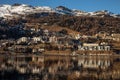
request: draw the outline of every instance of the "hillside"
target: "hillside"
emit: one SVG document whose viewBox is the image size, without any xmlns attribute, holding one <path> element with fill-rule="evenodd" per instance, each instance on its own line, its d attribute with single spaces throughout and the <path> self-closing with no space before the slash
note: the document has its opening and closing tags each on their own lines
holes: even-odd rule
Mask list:
<svg viewBox="0 0 120 80">
<path fill-rule="evenodd" d="M 55 27 L 51 29 L 59 29 L 60 27 L 64 29 L 73 30 L 69 32 L 73 32 L 72 31 L 78 32 L 84 35 L 94 35 L 97 33 L 102 32 L 106 32 L 111 34 L 112 33 L 120 33 L 120 19 L 119 15 L 113 13 L 106 10 L 97 11 L 93 12 L 88 12 L 77 10 L 69 9 L 63 6 L 59 6 L 55 8 L 52 8 L 45 6 L 42 7 L 40 6 L 35 7 L 33 6 L 22 4 L 16 4 L 12 5 L 1 5 L 0 8 L 0 38 L 2 38 L 4 36 L 9 38 L 10 37 L 14 38 L 18 38 L 22 36 L 28 36 L 28 34 L 27 33 L 21 34 L 20 33 L 24 31 L 25 32 L 26 32 L 25 27 L 29 27 L 25 25 L 28 24 L 30 25 L 33 24 L 32 26 L 34 27 L 39 26 L 40 29 L 41 27 L 45 29 L 45 28 L 49 29 L 46 26 L 52 27 L 53 26 Z M 60 26 L 59 27 L 59 28 L 56 27 Z"/>
<path fill-rule="evenodd" d="M 92 35 L 100 32 L 103 31 L 110 33 L 120 33 L 120 18 L 106 17 L 103 18 L 99 17 L 95 17 L 79 16 L 75 17 L 77 16 L 62 15 L 59 15 L 59 16 L 55 14 L 49 14 L 48 16 L 40 17 L 37 16 L 33 14 L 34 15 L 27 16 L 27 19 L 26 17 L 27 22 L 32 23 L 38 23 L 42 24 L 47 23 L 49 26 L 56 25 L 63 27 L 67 27 L 68 28 L 79 32 L 85 34 L 90 34 Z"/>
</svg>

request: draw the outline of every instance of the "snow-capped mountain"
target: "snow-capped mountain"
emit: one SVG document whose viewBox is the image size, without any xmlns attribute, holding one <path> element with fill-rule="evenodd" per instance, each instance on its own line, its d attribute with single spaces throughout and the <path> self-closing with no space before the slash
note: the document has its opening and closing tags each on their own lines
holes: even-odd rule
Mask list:
<svg viewBox="0 0 120 80">
<path fill-rule="evenodd" d="M 22 5 L 0 5 L 0 17 L 4 17 L 5 18 L 9 16 L 9 17 L 19 15 L 23 15 L 28 14 L 26 15 L 30 14 L 44 12 L 53 12 L 55 11 L 51 8 L 46 6 L 42 7 L 37 6 L 39 7 L 28 6 L 30 5 L 20 4 Z"/>
<path fill-rule="evenodd" d="M 63 6 L 60 6 L 56 7 L 55 11 L 59 14 L 68 14 L 73 15 L 73 14 L 72 10 L 69 9 Z"/>
<path fill-rule="evenodd" d="M 73 11 L 74 15 L 79 16 L 89 16 L 91 14 L 87 12 L 74 9 Z"/>
<path fill-rule="evenodd" d="M 116 17 L 120 17 L 120 16 L 119 16 L 116 14 L 114 14 L 106 10 L 104 10 L 93 12 L 86 12 L 78 10 L 73 9 L 69 9 L 63 6 L 59 6 L 55 8 L 51 8 L 46 6 L 41 7 L 41 6 L 34 7 L 29 5 L 23 4 L 15 4 L 13 5 L 0 5 L 0 17 L 6 18 L 11 17 L 20 17 L 22 15 L 27 15 L 37 13 L 44 13 L 42 12 L 51 13 L 55 13 L 63 15 L 68 14 L 66 15 L 81 16 L 98 16 L 102 17 L 107 16 Z"/>
</svg>

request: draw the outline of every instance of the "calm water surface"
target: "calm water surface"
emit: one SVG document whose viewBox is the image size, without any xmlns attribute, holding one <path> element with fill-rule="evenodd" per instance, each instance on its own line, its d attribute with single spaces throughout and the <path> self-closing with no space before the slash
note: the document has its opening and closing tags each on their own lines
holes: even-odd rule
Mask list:
<svg viewBox="0 0 120 80">
<path fill-rule="evenodd" d="M 102 57 L 92 56 L 73 57 L 65 56 L 36 56 L 26 57 L 22 56 L 16 57 L 12 57 L 2 56 L 4 57 L 0 57 L 0 80 L 120 80 L 120 57 L 110 57 L 100 56 Z"/>
</svg>

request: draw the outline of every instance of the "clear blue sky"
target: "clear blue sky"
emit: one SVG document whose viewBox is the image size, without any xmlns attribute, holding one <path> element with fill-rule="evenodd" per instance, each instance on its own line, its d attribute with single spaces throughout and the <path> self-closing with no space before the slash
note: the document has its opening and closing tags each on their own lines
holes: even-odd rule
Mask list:
<svg viewBox="0 0 120 80">
<path fill-rule="evenodd" d="M 54 8 L 60 5 L 65 6 L 71 9 L 77 9 L 90 12 L 91 11 L 104 10 L 108 10 L 114 13 L 120 14 L 120 0 L 0 0 L 0 4 L 10 4 L 19 3 L 28 4 L 34 6 L 49 6 L 53 8 Z"/>
</svg>

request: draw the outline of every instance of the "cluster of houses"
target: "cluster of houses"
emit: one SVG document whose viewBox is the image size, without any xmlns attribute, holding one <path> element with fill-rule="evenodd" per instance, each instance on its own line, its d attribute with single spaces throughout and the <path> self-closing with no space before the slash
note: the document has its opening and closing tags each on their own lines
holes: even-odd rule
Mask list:
<svg viewBox="0 0 120 80">
<path fill-rule="evenodd" d="M 110 51 L 110 46 L 106 45 L 101 45 L 93 43 L 95 44 L 88 43 L 90 44 L 86 43 L 83 43 L 83 46 L 78 46 L 79 51 L 80 50 L 84 50 L 85 52 L 85 50 L 94 51 Z"/>
<path fill-rule="evenodd" d="M 31 29 L 30 31 L 32 32 L 30 32 L 32 36 L 28 37 L 27 36 L 25 37 L 20 37 L 19 39 L 15 40 L 7 40 L 3 42 L 2 41 L 1 39 L 0 43 L 1 41 L 0 46 L 0 47 L 5 46 L 6 46 L 7 49 L 4 50 L 10 51 L 24 53 L 37 53 L 42 52 L 46 50 L 45 46 L 47 45 L 45 44 L 50 44 L 51 46 L 56 45 L 58 49 L 56 50 L 63 50 L 67 49 L 72 50 L 89 51 L 109 51 L 111 50 L 111 46 L 107 45 L 109 44 L 105 42 L 97 43 L 86 43 L 81 41 L 80 39 L 83 38 L 81 39 L 88 38 L 96 38 L 97 40 L 97 37 L 89 36 L 80 36 L 79 34 L 73 35 L 75 36 L 68 34 L 66 30 L 62 30 L 57 32 L 53 31 L 50 31 L 46 29 L 37 29 L 37 32 L 35 28 L 29 28 Z M 33 46 L 38 45 L 40 44 L 44 44 L 43 46 L 39 46 L 35 47 Z M 112 34 L 112 36 L 115 36 L 115 34 Z M 28 47 L 31 46 L 33 47 Z"/>
<path fill-rule="evenodd" d="M 48 48 L 52 50 L 53 48 L 49 48 L 52 47 L 52 46 L 57 47 L 53 49 L 59 50 L 64 50 L 68 49 L 72 51 L 74 50 L 83 51 L 109 51 L 113 49 L 111 49 L 112 47 L 108 42 L 100 41 L 98 40 L 100 39 L 107 40 L 120 41 L 120 34 L 109 34 L 105 32 L 101 32 L 97 34 L 94 36 L 81 35 L 80 33 L 68 33 L 66 29 L 63 29 L 59 31 L 50 31 L 46 29 L 39 28 L 40 24 L 37 26 L 33 26 L 36 24 L 30 25 L 27 24 L 25 25 L 30 27 L 22 27 L 20 26 L 16 28 L 20 28 L 21 31 L 18 33 L 23 34 L 25 34 L 25 36 L 23 35 L 17 39 L 0 40 L 0 45 L 1 49 L 4 48 L 6 48 L 2 50 L 5 51 L 3 50 L 10 52 L 11 50 L 11 52 L 28 53 L 36 53 L 43 52 L 47 50 Z M 85 40 L 86 39 L 89 41 L 89 39 L 94 39 L 99 42 L 96 42 L 92 41 L 92 42 L 84 42 Z M 37 48 L 36 46 L 37 44 Z M 46 48 L 47 45 L 47 49 Z M 29 35 L 26 35 L 27 34 Z M 81 41 L 82 40 L 84 41 Z M 40 46 L 41 45 L 43 46 Z M 49 47 L 48 46 L 49 44 Z"/>
<path fill-rule="evenodd" d="M 110 51 L 110 46 L 106 43 L 82 43 L 80 40 L 80 38 L 82 38 L 86 36 L 81 36 L 81 37 L 77 35 L 75 36 L 74 37 L 67 34 L 65 34 L 57 32 L 50 32 L 47 30 L 43 30 L 43 32 L 42 30 L 43 34 L 39 36 L 35 37 L 37 36 L 31 38 L 29 37 L 22 37 L 18 39 L 16 43 L 20 45 L 20 44 L 24 43 L 28 43 L 25 45 L 31 45 L 33 44 L 44 43 L 42 44 L 46 43 L 55 44 L 59 47 L 63 47 L 61 46 L 66 47 L 70 47 L 75 48 L 77 47 L 77 51 L 78 50 L 88 51 L 86 50 L 95 51 Z M 77 46 L 75 47 L 73 46 Z"/>
<path fill-rule="evenodd" d="M 118 33 L 114 33 L 110 34 L 106 32 L 100 32 L 97 34 L 95 35 L 98 36 L 102 38 L 103 39 L 107 40 L 111 40 L 115 41 L 120 42 L 120 34 Z"/>
</svg>

